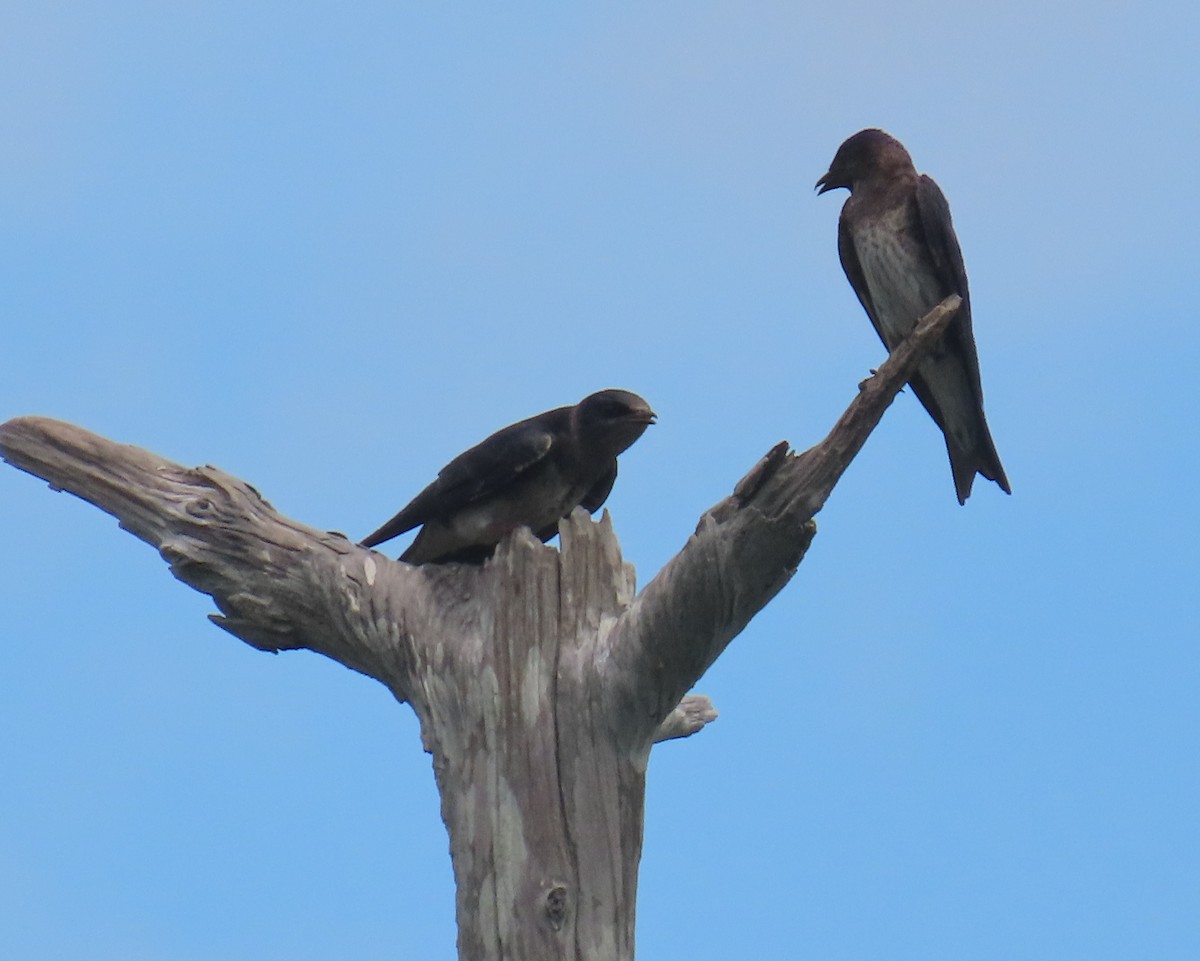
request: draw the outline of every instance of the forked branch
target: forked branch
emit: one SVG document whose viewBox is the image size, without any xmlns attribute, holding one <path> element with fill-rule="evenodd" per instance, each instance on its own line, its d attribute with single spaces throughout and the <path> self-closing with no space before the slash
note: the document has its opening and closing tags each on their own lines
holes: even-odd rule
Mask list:
<svg viewBox="0 0 1200 961">
<path fill-rule="evenodd" d="M 926 316 L 859 392 L 827 438 L 800 455 L 779 443 L 705 516 L 679 552 L 638 595 L 606 514 L 595 523 L 580 509 L 562 522 L 559 551 L 518 529 L 482 567 L 451 564 L 413 567 L 281 516 L 251 486 L 212 467 L 190 469 L 55 420 L 25 416 L 0 425 L 0 452 L 6 461 L 117 516 L 123 528 L 157 548 L 177 578 L 214 598 L 216 624 L 262 651 L 310 649 L 381 681 L 417 711 L 438 778 L 457 880 L 460 959 L 626 961 L 633 958 L 633 920 L 647 752 L 655 741 L 691 735 L 717 716 L 707 698 L 685 695 L 729 643 L 792 577 L 815 533 L 814 517 L 893 399 L 960 306 L 952 296 Z"/>
</svg>

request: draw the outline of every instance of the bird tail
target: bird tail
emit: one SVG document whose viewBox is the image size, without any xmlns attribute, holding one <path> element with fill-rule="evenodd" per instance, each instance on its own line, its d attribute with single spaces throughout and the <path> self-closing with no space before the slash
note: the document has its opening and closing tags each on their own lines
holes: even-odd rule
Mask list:
<svg viewBox="0 0 1200 961">
<path fill-rule="evenodd" d="M 1011 495 L 1012 491 L 989 431 L 984 423 L 983 429 L 978 436 L 978 441 L 971 450 L 958 449 L 951 439 L 951 434 L 947 432 L 946 437 L 947 445 L 957 497 L 960 505 L 964 505 L 971 493 L 976 474 L 982 475 L 986 479 L 994 482 L 1006 493 Z"/>
<path fill-rule="evenodd" d="M 406 511 L 402 511 L 378 529 L 364 538 L 359 542 L 360 546 L 372 548 L 413 528 L 416 524 L 410 521 Z"/>
</svg>

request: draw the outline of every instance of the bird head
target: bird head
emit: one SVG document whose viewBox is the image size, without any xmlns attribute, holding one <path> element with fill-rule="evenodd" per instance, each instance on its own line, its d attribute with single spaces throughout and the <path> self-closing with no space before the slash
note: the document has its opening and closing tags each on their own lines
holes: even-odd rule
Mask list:
<svg viewBox="0 0 1200 961">
<path fill-rule="evenodd" d="M 580 443 L 587 450 L 615 457 L 634 443 L 644 432 L 648 426 L 656 422 L 656 416 L 646 401 L 638 395 L 624 390 L 608 389 L 590 395 L 577 404 L 573 414 L 573 426 Z"/>
<path fill-rule="evenodd" d="M 856 133 L 841 144 L 827 172 L 817 182 L 815 186 L 819 195 L 833 189 L 846 188 L 853 192 L 856 184 L 869 177 L 905 169 L 912 169 L 911 157 L 900 142 L 883 131 L 872 128 Z"/>
</svg>

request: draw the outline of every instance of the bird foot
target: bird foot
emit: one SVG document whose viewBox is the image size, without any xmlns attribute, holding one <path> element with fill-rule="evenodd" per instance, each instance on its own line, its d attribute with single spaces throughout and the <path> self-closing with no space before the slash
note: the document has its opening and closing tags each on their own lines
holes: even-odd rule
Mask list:
<svg viewBox="0 0 1200 961">
<path fill-rule="evenodd" d="M 867 378 L 859 382 L 858 387 L 859 391 L 865 390 L 871 379 L 877 375 L 878 371 L 872 368 L 869 371 L 870 376 Z M 897 392 L 900 393 L 904 392 L 903 387 Z"/>
</svg>

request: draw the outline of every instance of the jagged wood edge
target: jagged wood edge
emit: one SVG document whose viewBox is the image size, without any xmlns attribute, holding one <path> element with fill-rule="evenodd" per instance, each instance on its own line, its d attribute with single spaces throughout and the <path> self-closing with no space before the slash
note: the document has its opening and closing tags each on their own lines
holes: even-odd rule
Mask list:
<svg viewBox="0 0 1200 961">
<path fill-rule="evenodd" d="M 736 486 L 733 494 L 704 513 L 693 536 L 640 593 L 614 626 L 605 642 L 608 669 L 604 690 L 614 716 L 644 719 L 629 748 L 647 749 L 659 724 L 733 639 L 793 576 L 817 530 L 813 518 L 921 360 L 941 338 L 962 302 L 952 294 L 919 321 L 913 332 L 866 381 L 825 439 L 802 453 L 791 452 L 786 442 L 774 446 Z"/>
<path fill-rule="evenodd" d="M 212 597 L 222 613 L 212 617 L 217 624 L 262 651 L 307 648 L 385 682 L 402 701 L 412 694 L 406 687 L 413 636 L 436 628 L 436 613 L 447 598 L 461 593 L 464 570 L 455 566 L 410 567 L 359 547 L 337 532 L 320 532 L 280 515 L 253 487 L 213 467 L 188 469 L 135 446 L 118 444 L 69 424 L 45 418 L 21 416 L 0 426 L 0 454 L 7 462 L 81 498 L 118 518 L 122 527 L 158 549 L 177 578 Z M 815 533 L 814 516 L 925 353 L 937 342 L 959 306 L 959 297 L 950 296 L 926 316 L 861 389 L 825 440 L 799 455 L 780 442 L 736 485 L 734 492 L 703 515 L 695 533 L 596 643 L 605 644 L 605 696 L 617 716 L 642 718 L 634 728 L 632 748 L 697 730 L 715 716 L 684 708 L 683 697 L 726 646 L 794 574 Z M 343 577 L 295 577 L 301 557 L 323 570 L 332 562 Z M 388 609 L 394 597 L 405 598 L 401 610 Z M 573 535 L 567 523 L 563 536 L 565 550 Z M 227 540 L 215 543 L 214 530 Z"/>
</svg>

